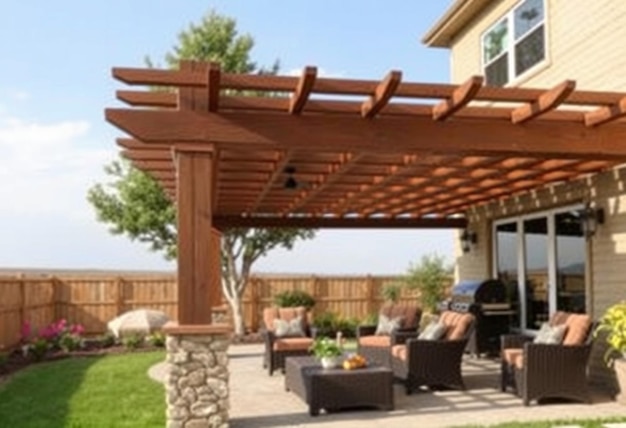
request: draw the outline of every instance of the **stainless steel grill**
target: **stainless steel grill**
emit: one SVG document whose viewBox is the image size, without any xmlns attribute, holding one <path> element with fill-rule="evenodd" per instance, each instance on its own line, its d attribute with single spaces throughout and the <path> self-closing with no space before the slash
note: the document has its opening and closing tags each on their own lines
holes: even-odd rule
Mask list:
<svg viewBox="0 0 626 428">
<path fill-rule="evenodd" d="M 489 279 L 485 280 L 468 280 L 460 282 L 453 286 L 450 298 L 439 305 L 439 310 L 451 310 L 457 312 L 470 312 L 477 318 L 474 332 L 468 343 L 466 350 L 474 355 L 487 354 L 493 355 L 499 352 L 500 335 L 509 333 L 510 319 L 513 313 L 507 298 L 505 285 L 500 280 Z"/>
</svg>

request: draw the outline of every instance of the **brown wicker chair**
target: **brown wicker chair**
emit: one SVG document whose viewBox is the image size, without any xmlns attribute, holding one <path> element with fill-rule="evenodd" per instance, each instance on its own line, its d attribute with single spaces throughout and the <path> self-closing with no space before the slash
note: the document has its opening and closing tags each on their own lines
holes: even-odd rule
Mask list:
<svg viewBox="0 0 626 428">
<path fill-rule="evenodd" d="M 469 313 L 459 313 L 445 310 L 440 316 L 440 321 L 446 325 L 447 329 L 443 338 L 436 340 L 410 339 L 405 344 L 392 347 L 392 366 L 394 377 L 404 383 L 407 395 L 423 386 L 434 388 L 446 387 L 450 388 L 465 389 L 461 371 L 462 357 L 469 338 L 475 328 L 475 317 Z"/>
<path fill-rule="evenodd" d="M 263 316 L 265 327 L 261 332 L 264 339 L 265 349 L 263 360 L 263 367 L 268 369 L 270 377 L 276 369 L 280 369 L 284 374 L 285 368 L 285 359 L 290 356 L 304 356 L 310 354 L 309 349 L 313 342 L 308 314 L 305 307 L 283 308 L 272 307 L 264 309 Z M 304 336 L 277 336 L 275 329 L 275 324 L 274 320 L 278 319 L 286 321 L 292 321 L 298 317 L 301 319 Z"/>
<path fill-rule="evenodd" d="M 357 327 L 357 352 L 362 355 L 370 362 L 387 367 L 391 367 L 391 347 L 397 344 L 403 344 L 410 338 L 417 337 L 418 333 L 418 328 L 422 313 L 421 309 L 415 305 L 397 304 L 386 304 L 381 309 L 379 315 L 384 315 L 389 318 L 402 317 L 402 322 L 399 328 L 393 330 L 390 334 L 376 335 L 377 326 L 373 325 L 362 325 Z"/>
<path fill-rule="evenodd" d="M 546 398 L 563 398 L 590 403 L 587 378 L 587 367 L 592 345 L 594 325 L 588 315 L 557 312 L 551 317 L 550 325 L 564 324 L 568 325 L 562 344 L 549 344 L 533 343 L 533 338 L 522 335 L 502 335 L 501 340 L 501 390 L 505 391 L 509 386 L 523 400 L 523 404 L 528 406 L 531 400 Z"/>
</svg>

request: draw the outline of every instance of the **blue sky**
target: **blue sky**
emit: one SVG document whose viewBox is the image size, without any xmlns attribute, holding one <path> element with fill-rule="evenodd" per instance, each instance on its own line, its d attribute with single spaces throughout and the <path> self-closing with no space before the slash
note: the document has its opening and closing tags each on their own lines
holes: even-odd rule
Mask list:
<svg viewBox="0 0 626 428">
<path fill-rule="evenodd" d="M 236 19 L 240 33 L 250 33 L 256 41 L 252 57 L 261 65 L 269 65 L 279 59 L 283 73 L 295 73 L 305 65 L 315 65 L 325 74 L 349 78 L 381 79 L 390 69 L 402 69 L 404 81 L 447 82 L 449 78 L 448 51 L 423 47 L 419 39 L 452 2 L 448 0 L 413 1 L 399 0 L 320 0 L 313 2 L 277 0 L 182 1 L 110 0 L 101 2 L 60 0 L 53 2 L 41 1 L 3 2 L 0 27 L 0 267 L 131 269 L 171 269 L 175 266 L 142 245 L 108 233 L 106 225 L 97 222 L 93 211 L 86 201 L 87 188 L 106 180 L 102 167 L 117 156 L 114 140 L 123 134 L 103 120 L 104 108 L 117 105 L 113 93 L 124 86 L 111 78 L 111 66 L 143 66 L 146 54 L 158 63 L 177 41 L 176 35 L 211 9 Z M 451 231 L 356 231 L 321 231 L 315 240 L 298 244 L 292 252 L 277 251 L 259 262 L 256 270 L 266 272 L 401 274 L 424 254 L 436 252 L 451 258 L 453 242 Z"/>
</svg>

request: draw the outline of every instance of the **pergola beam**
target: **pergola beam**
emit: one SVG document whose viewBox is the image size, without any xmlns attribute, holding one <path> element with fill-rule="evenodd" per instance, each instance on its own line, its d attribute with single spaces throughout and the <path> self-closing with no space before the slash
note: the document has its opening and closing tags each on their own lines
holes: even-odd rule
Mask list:
<svg viewBox="0 0 626 428">
<path fill-rule="evenodd" d="M 589 127 L 598 126 L 618 119 L 622 117 L 626 116 L 626 97 L 623 97 L 618 103 L 608 106 L 601 107 L 585 114 L 585 124 Z"/>
<path fill-rule="evenodd" d="M 302 112 L 308 100 L 316 80 L 317 74 L 317 67 L 305 67 L 302 73 L 302 75 L 294 92 L 290 100 L 289 107 L 289 113 L 297 115 Z"/>
<path fill-rule="evenodd" d="M 346 217 L 342 218 L 320 217 L 272 217 L 238 216 L 215 216 L 212 223 L 217 229 L 222 230 L 241 227 L 280 228 L 288 227 L 293 228 L 321 228 L 325 229 L 340 228 L 362 228 L 366 229 L 381 228 L 387 229 L 392 228 L 406 229 L 415 228 L 465 228 L 468 220 L 462 218 L 356 218 Z"/>
<path fill-rule="evenodd" d="M 377 87 L 373 95 L 365 101 L 363 103 L 361 109 L 361 115 L 365 118 L 370 119 L 376 116 L 387 104 L 397 89 L 400 83 L 402 76 L 402 72 L 393 70 L 385 78 Z"/>
<path fill-rule="evenodd" d="M 483 84 L 484 78 L 481 76 L 473 76 L 466 82 L 455 89 L 450 99 L 441 102 L 433 107 L 433 120 L 444 120 L 452 115 L 457 111 L 461 109 L 469 103 L 476 95 Z"/>
<path fill-rule="evenodd" d="M 293 149 L 316 151 L 348 151 L 372 153 L 388 153 L 392 152 L 495 156 L 527 156 L 553 158 L 626 159 L 626 145 L 613 143 L 626 140 L 626 126 L 615 124 L 591 129 L 581 124 L 533 121 L 522 127 L 503 122 L 483 120 L 460 120 L 441 122 L 423 118 L 379 117 L 375 122 L 349 117 L 321 117 L 316 115 L 298 117 L 261 113 L 255 115 L 234 113 L 225 115 L 184 111 L 159 111 L 116 109 L 106 109 L 107 120 L 144 142 L 180 141 L 185 142 L 212 142 L 223 148 L 250 148 L 288 150 Z M 467 144 L 468 138 L 472 139 L 472 144 Z"/>
<path fill-rule="evenodd" d="M 566 81 L 542 94 L 533 102 L 520 107 L 514 110 L 511 115 L 511 121 L 515 124 L 520 124 L 526 122 L 547 112 L 554 109 L 564 102 L 574 90 L 576 85 L 575 81 L 567 80 Z"/>
</svg>

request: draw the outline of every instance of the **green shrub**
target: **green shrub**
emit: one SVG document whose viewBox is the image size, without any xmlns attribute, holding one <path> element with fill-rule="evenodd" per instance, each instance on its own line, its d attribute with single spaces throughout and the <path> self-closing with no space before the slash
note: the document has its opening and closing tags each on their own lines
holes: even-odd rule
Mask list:
<svg viewBox="0 0 626 428">
<path fill-rule="evenodd" d="M 122 345 L 126 348 L 130 350 L 139 348 L 140 347 L 144 344 L 145 339 L 143 335 L 138 333 L 134 333 L 136 334 L 131 334 L 123 337 L 122 340 Z"/>
<path fill-rule="evenodd" d="M 303 306 L 309 311 L 315 304 L 315 299 L 308 293 L 304 291 L 295 289 L 297 290 L 289 290 L 279 293 L 274 296 L 274 304 L 280 307 L 294 307 Z"/>
<path fill-rule="evenodd" d="M 317 330 L 318 336 L 334 337 L 340 331 L 343 337 L 356 337 L 356 329 L 359 323 L 357 319 L 351 318 L 345 318 L 334 312 L 326 311 L 316 315 L 313 321 L 313 325 Z"/>
<path fill-rule="evenodd" d="M 165 347 L 166 337 L 164 333 L 159 331 L 156 331 L 147 337 L 147 340 L 150 345 L 156 347 Z"/>
<path fill-rule="evenodd" d="M 396 303 L 399 299 L 401 295 L 404 286 L 402 283 L 395 282 L 391 283 L 388 283 L 383 286 L 380 291 L 381 295 L 386 302 Z"/>
<path fill-rule="evenodd" d="M 365 325 L 377 325 L 378 323 L 378 318 L 379 314 L 377 313 L 370 313 L 365 316 L 360 324 Z"/>
<path fill-rule="evenodd" d="M 113 333 L 111 332 L 107 332 L 100 337 L 99 336 L 98 342 L 100 347 L 103 348 L 108 348 L 113 346 L 117 343 L 117 339 Z"/>
</svg>

